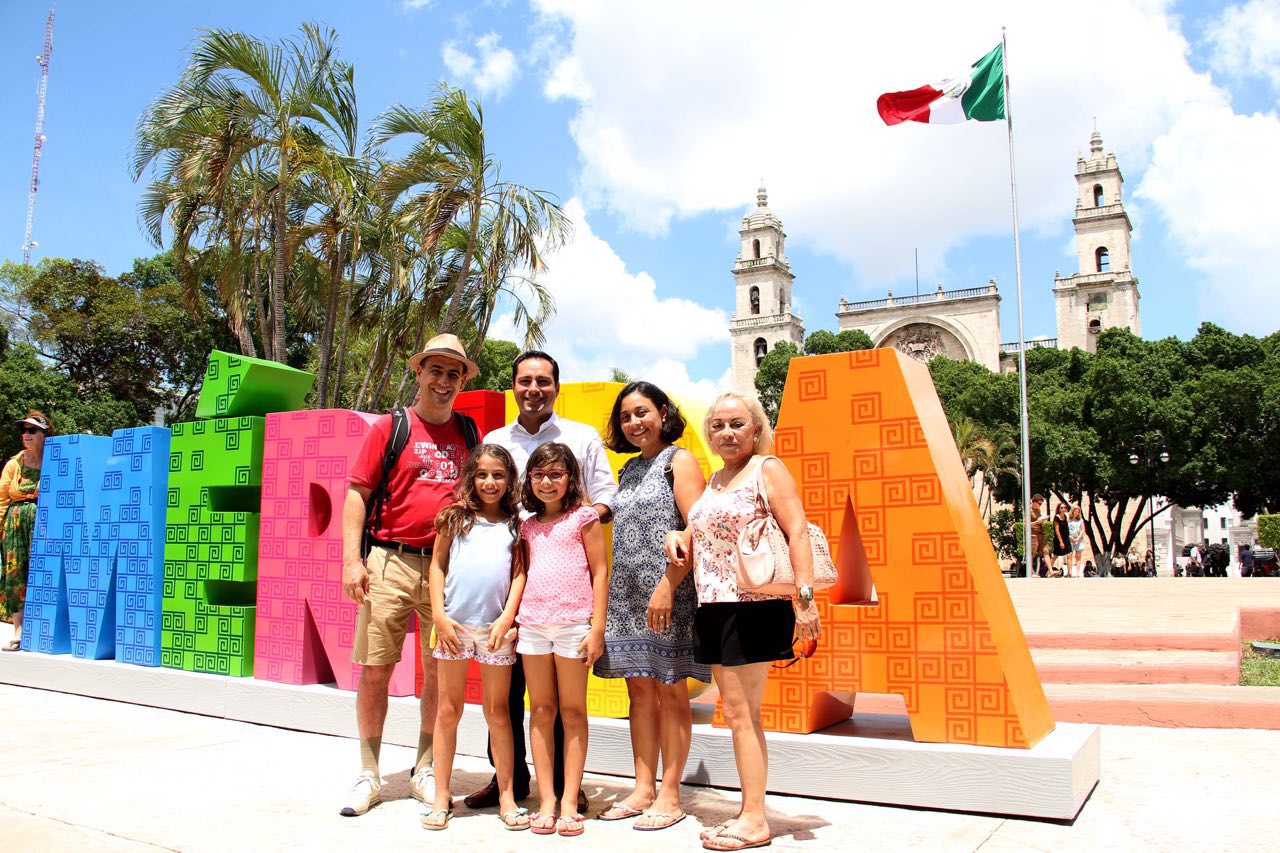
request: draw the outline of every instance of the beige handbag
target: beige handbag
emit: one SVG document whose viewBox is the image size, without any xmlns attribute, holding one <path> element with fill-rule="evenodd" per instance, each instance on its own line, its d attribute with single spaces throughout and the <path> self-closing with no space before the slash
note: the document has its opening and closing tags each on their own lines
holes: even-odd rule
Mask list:
<svg viewBox="0 0 1280 853">
<path fill-rule="evenodd" d="M 739 589 L 766 595 L 793 596 L 796 592 L 796 584 L 787 539 L 770 510 L 763 473 L 764 463 L 773 456 L 764 456 L 756 468 L 756 514 L 739 535 L 737 551 L 737 585 Z M 808 523 L 813 566 L 813 586 L 815 590 L 829 588 L 837 583 L 838 577 L 825 533 L 815 524 Z"/>
</svg>

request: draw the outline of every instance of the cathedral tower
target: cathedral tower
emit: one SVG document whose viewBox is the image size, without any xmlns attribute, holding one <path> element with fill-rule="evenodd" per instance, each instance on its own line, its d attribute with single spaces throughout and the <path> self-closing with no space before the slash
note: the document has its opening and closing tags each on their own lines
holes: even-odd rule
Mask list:
<svg viewBox="0 0 1280 853">
<path fill-rule="evenodd" d="M 781 221 L 768 209 L 766 189 L 762 186 L 758 190 L 756 207 L 744 218 L 740 232 L 741 248 L 733 269 L 736 292 L 735 313 L 730 325 L 731 343 L 731 388 L 744 394 L 755 395 L 754 380 L 760 360 L 781 341 L 789 342 L 803 350 L 804 331 L 801 318 L 791 313 L 793 277 L 784 253 L 785 236 Z"/>
<path fill-rule="evenodd" d="M 1118 327 L 1140 334 L 1138 283 L 1131 270 L 1130 246 L 1131 224 L 1124 207 L 1122 192 L 1123 178 L 1113 153 L 1104 154 L 1101 135 L 1095 130 L 1091 137 L 1089 159 L 1078 158 L 1076 177 L 1078 188 L 1074 223 L 1078 256 L 1078 273 L 1065 278 L 1055 274 L 1054 291 L 1059 349 L 1078 347 L 1088 351 L 1096 350 L 1097 335 L 1104 329 Z"/>
</svg>

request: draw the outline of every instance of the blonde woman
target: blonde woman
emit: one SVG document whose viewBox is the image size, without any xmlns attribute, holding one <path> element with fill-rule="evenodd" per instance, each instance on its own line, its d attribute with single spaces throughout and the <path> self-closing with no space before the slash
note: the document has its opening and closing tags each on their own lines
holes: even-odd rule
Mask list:
<svg viewBox="0 0 1280 853">
<path fill-rule="evenodd" d="M 666 533 L 665 546 L 673 575 L 692 565 L 698 600 L 694 621 L 694 660 L 708 665 L 722 699 L 725 719 L 730 729 L 742 794 L 741 809 L 736 816 L 701 833 L 704 849 L 737 850 L 769 844 L 771 837 L 764 804 L 768 759 L 760 708 L 771 663 L 794 658 L 793 639 L 815 639 L 821 631 L 812 588 L 813 567 L 806 519 L 795 483 L 783 463 L 768 457 L 773 432 L 758 401 L 727 391 L 714 400 L 704 420 L 704 435 L 710 447 L 723 461 L 723 468 L 712 475 L 707 488 L 690 509 L 688 530 Z M 758 472 L 762 477 L 770 509 L 787 538 L 797 584 L 794 597 L 766 596 L 736 587 L 737 536 L 755 515 Z"/>
</svg>

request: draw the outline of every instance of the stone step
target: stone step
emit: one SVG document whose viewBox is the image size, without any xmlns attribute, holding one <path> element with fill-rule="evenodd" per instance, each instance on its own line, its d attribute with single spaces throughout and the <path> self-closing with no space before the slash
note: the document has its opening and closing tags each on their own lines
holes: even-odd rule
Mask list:
<svg viewBox="0 0 1280 853">
<path fill-rule="evenodd" d="M 1042 649 L 1110 651 L 1108 650 L 1164 650 L 1238 652 L 1240 643 L 1240 632 L 1236 630 L 1217 632 L 1133 631 L 1084 630 L 1072 632 L 1026 632 L 1026 640 L 1033 653 Z"/>
<path fill-rule="evenodd" d="M 1280 687 L 1251 687 L 1215 685 L 1046 684 L 1045 690 L 1055 721 L 1180 728 L 1251 728 L 1280 730 Z"/>
<path fill-rule="evenodd" d="M 1112 650 L 1032 648 L 1032 656 L 1042 682 L 1064 684 L 1094 683 L 1117 684 L 1191 684 L 1238 685 L 1240 675 L 1240 654 L 1238 648 L 1234 651 L 1119 649 Z"/>
</svg>

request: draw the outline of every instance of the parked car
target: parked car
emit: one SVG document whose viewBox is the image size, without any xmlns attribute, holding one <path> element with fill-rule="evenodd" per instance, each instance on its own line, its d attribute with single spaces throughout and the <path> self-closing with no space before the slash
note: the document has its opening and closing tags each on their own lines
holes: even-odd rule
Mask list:
<svg viewBox="0 0 1280 853">
<path fill-rule="evenodd" d="M 1254 557 L 1254 567 L 1252 575 L 1273 577 L 1280 576 L 1280 562 L 1274 549 L 1258 548 L 1253 551 Z"/>
</svg>

